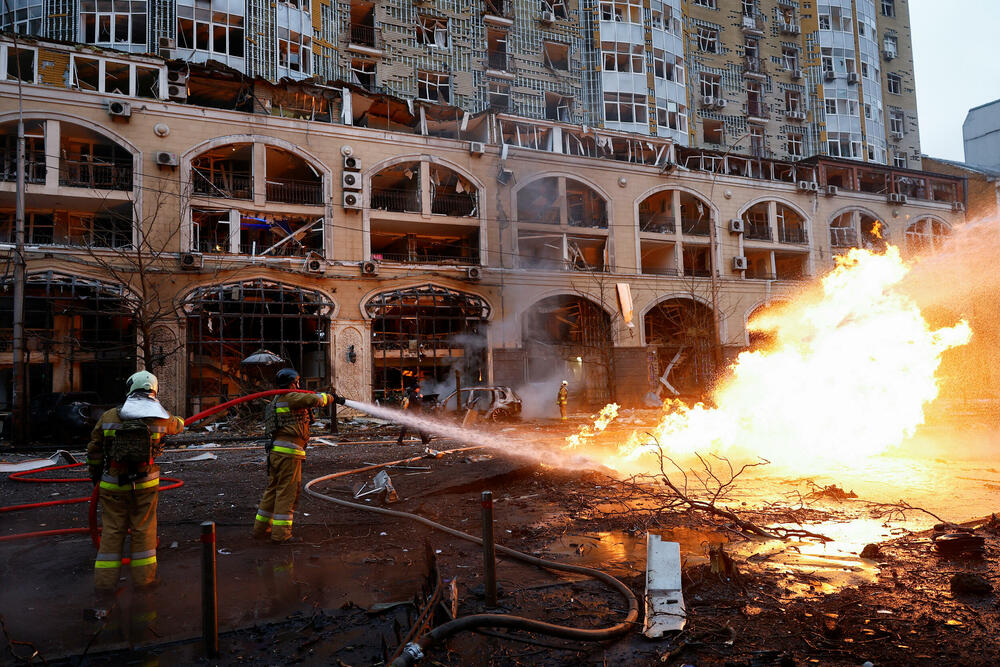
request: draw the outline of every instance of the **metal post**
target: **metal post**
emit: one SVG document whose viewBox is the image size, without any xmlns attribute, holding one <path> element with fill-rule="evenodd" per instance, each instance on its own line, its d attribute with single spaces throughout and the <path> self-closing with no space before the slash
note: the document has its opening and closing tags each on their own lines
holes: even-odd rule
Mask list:
<svg viewBox="0 0 1000 667">
<path fill-rule="evenodd" d="M 483 491 L 482 496 L 482 537 L 484 561 L 484 575 L 485 603 L 488 608 L 497 607 L 497 588 L 496 573 L 493 504 L 492 491 Z"/>
<path fill-rule="evenodd" d="M 25 378 L 26 372 L 24 359 L 25 347 L 24 316 L 25 286 L 25 275 L 26 271 L 24 250 L 25 234 L 25 136 L 23 113 L 22 78 L 20 68 L 21 63 L 17 38 L 14 37 L 14 54 L 17 59 L 18 99 L 15 233 L 13 312 L 13 367 L 11 397 L 13 429 L 13 443 L 16 447 L 27 443 L 27 402 Z"/>
<path fill-rule="evenodd" d="M 454 372 L 455 373 L 456 393 L 456 411 L 459 412 L 461 411 L 461 377 L 460 372 L 457 368 Z"/>
<path fill-rule="evenodd" d="M 217 603 L 215 535 L 215 523 L 211 521 L 206 521 L 201 524 L 202 557 L 202 618 L 203 638 L 207 656 L 211 658 L 217 657 L 219 653 Z"/>
<path fill-rule="evenodd" d="M 337 417 L 337 405 L 336 401 L 332 401 L 330 407 L 330 428 L 329 430 L 331 434 L 339 434 L 339 429 Z"/>
</svg>

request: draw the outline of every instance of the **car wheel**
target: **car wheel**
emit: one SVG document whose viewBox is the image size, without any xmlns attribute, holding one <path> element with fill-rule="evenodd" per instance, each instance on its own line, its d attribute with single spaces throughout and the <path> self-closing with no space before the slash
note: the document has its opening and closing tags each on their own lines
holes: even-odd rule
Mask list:
<svg viewBox="0 0 1000 667">
<path fill-rule="evenodd" d="M 507 409 L 501 408 L 497 408 L 489 414 L 488 420 L 495 423 L 506 421 L 511 417 Z"/>
</svg>

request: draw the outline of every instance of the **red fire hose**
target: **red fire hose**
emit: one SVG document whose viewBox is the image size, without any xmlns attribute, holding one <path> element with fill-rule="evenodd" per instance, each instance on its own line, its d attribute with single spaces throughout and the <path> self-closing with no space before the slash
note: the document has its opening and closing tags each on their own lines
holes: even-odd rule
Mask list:
<svg viewBox="0 0 1000 667">
<path fill-rule="evenodd" d="M 89 527 L 66 528 L 0 536 L 0 542 L 37 537 L 82 533 L 89 533 L 95 546 L 99 546 L 100 536 L 100 528 L 97 524 L 97 502 L 99 494 L 99 487 L 95 485 L 91 494 L 80 497 L 0 507 L 0 513 L 60 505 L 89 502 Z M 24 477 L 27 475 L 86 466 L 84 462 L 46 467 L 28 471 L 22 471 L 10 474 L 9 479 L 20 482 L 37 483 L 91 483 L 90 478 Z M 184 420 L 185 427 L 240 403 L 264 397 L 287 393 L 294 391 L 301 393 L 318 393 L 306 390 L 275 389 L 259 392 L 231 400 L 198 413 Z M 179 488 L 185 483 L 180 479 L 162 476 L 161 480 L 171 483 L 158 488 L 163 491 Z"/>
</svg>

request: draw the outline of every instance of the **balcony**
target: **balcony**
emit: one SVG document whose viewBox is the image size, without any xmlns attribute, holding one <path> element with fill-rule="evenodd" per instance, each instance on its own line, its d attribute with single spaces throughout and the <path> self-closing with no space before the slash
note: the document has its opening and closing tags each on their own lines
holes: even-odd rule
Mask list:
<svg viewBox="0 0 1000 667">
<path fill-rule="evenodd" d="M 744 238 L 747 240 L 757 240 L 770 241 L 772 237 L 769 224 L 765 222 L 761 222 L 745 221 L 744 226 Z"/>
<path fill-rule="evenodd" d="M 653 214 L 640 210 L 639 221 L 640 219 L 640 231 L 644 232 L 664 234 L 674 234 L 676 230 L 676 225 L 673 217 L 660 214 Z"/>
<path fill-rule="evenodd" d="M 779 240 L 781 243 L 802 244 L 808 243 L 808 237 L 805 228 L 797 226 L 785 227 L 783 226 L 779 228 Z"/>
<path fill-rule="evenodd" d="M 671 276 L 675 277 L 680 275 L 679 269 L 672 267 L 649 267 L 643 266 L 642 271 L 643 275 Z"/>
<path fill-rule="evenodd" d="M 685 267 L 683 276 L 688 277 L 699 277 L 706 278 L 711 277 L 712 274 L 710 269 L 706 269 L 694 268 Z"/>
<path fill-rule="evenodd" d="M 484 3 L 484 14 L 488 16 L 508 19 L 512 19 L 511 4 L 510 0 L 486 0 Z"/>
<path fill-rule="evenodd" d="M 324 204 L 323 197 L 322 183 L 281 179 L 268 179 L 266 183 L 266 195 L 267 201 L 303 205 L 320 205 Z"/>
<path fill-rule="evenodd" d="M 710 220 L 706 218 L 682 218 L 682 232 L 686 235 L 709 236 L 711 232 Z"/>
<path fill-rule="evenodd" d="M 857 230 L 847 227 L 834 227 L 830 229 L 830 238 L 831 246 L 837 248 L 847 248 L 858 247 Z"/>
<path fill-rule="evenodd" d="M 33 159 L 32 155 L 26 153 L 25 168 L 25 183 L 32 184 L 44 184 L 46 177 L 46 167 L 44 158 L 37 158 Z M 4 153 L 0 155 L 0 181 L 7 182 L 16 182 L 17 166 L 17 160 L 16 153 Z"/>
<path fill-rule="evenodd" d="M 444 215 L 454 217 L 468 217 L 476 215 L 478 209 L 476 196 L 473 194 L 461 193 L 448 194 L 438 193 L 434 193 L 432 198 L 431 207 L 431 214 Z"/>
<path fill-rule="evenodd" d="M 745 271 L 744 276 L 746 279 L 765 280 L 775 280 L 777 275 L 768 271 L 759 271 L 754 269 L 752 265 Z"/>
<path fill-rule="evenodd" d="M 192 172 L 192 183 L 194 194 L 231 199 L 253 199 L 253 179 L 250 173 L 236 174 L 225 172 L 207 172 L 194 168 Z"/>
<path fill-rule="evenodd" d="M 767 72 L 765 64 L 763 60 L 757 57 L 746 57 L 744 60 L 744 76 L 754 78 L 764 79 L 767 75 Z"/>
<path fill-rule="evenodd" d="M 462 266 L 473 266 L 481 264 L 478 258 L 448 255 L 443 255 L 425 254 L 420 252 L 404 253 L 372 253 L 373 260 L 381 261 L 391 263 L 420 264 L 442 264 Z"/>
<path fill-rule="evenodd" d="M 362 47 L 367 49 L 380 50 L 381 48 L 379 34 L 376 28 L 372 25 L 351 24 L 349 30 L 349 41 L 351 46 Z"/>
<path fill-rule="evenodd" d="M 508 53 L 492 51 L 488 53 L 488 68 L 494 70 L 504 72 L 508 72 L 512 71 L 510 63 L 510 58 Z"/>
<path fill-rule="evenodd" d="M 382 210 L 394 212 L 400 212 L 421 213 L 421 196 L 419 190 L 408 190 L 382 189 L 372 191 L 371 198 L 371 209 L 376 210 Z"/>
<path fill-rule="evenodd" d="M 133 168 L 131 162 L 100 162 L 89 160 L 73 160 L 63 159 L 60 163 L 60 173 L 59 182 L 60 186 L 78 187 L 108 190 L 131 191 L 133 187 Z"/>
<path fill-rule="evenodd" d="M 763 101 L 750 99 L 747 104 L 747 111 L 748 121 L 751 122 L 766 123 L 770 116 L 770 113 Z"/>
</svg>

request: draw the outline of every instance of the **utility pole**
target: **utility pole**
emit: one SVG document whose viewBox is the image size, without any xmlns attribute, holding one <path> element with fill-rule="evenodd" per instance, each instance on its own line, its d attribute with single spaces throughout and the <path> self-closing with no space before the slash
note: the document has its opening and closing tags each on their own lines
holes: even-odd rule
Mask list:
<svg viewBox="0 0 1000 667">
<path fill-rule="evenodd" d="M 23 115 L 22 74 L 19 48 L 16 36 L 14 36 L 14 52 L 17 64 L 18 92 L 18 116 L 17 139 L 14 281 L 13 308 L 13 374 L 12 383 L 13 443 L 15 447 L 27 444 L 27 416 L 24 354 L 25 350 L 24 320 L 25 278 L 26 267 L 24 254 L 25 228 L 25 133 Z"/>
</svg>

